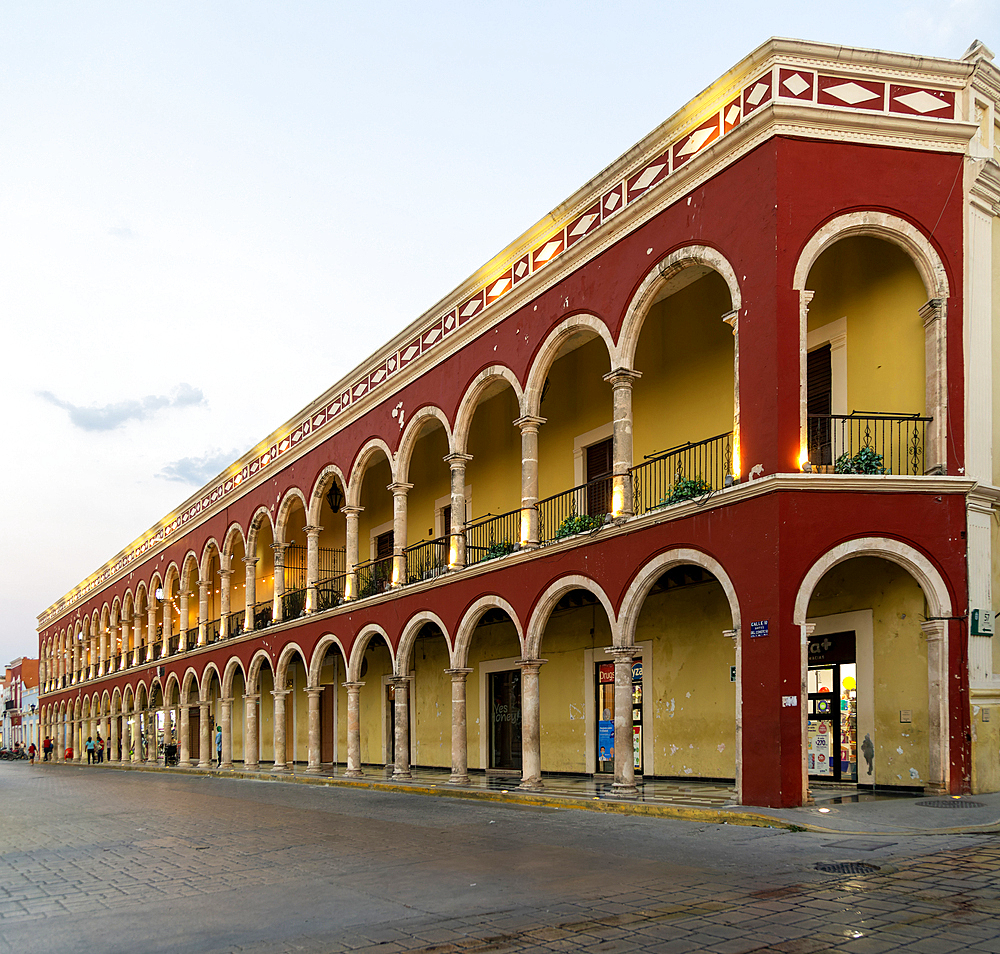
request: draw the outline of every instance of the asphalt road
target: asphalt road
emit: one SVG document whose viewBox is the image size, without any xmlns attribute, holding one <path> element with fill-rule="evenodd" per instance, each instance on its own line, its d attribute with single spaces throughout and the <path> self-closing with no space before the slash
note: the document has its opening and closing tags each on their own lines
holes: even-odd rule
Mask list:
<svg viewBox="0 0 1000 954">
<path fill-rule="evenodd" d="M 1000 952 L 1000 835 L 834 835 L 721 825 L 276 782 L 123 771 L 94 767 L 0 763 L 0 954 L 187 952 L 325 952 L 633 951 L 810 954 L 825 951 Z M 818 871 L 816 864 L 859 863 L 872 868 L 861 873 Z"/>
</svg>

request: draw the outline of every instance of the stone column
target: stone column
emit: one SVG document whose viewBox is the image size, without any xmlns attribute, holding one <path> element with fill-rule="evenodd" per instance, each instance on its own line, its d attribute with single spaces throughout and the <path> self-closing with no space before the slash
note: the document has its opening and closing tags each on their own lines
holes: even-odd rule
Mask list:
<svg viewBox="0 0 1000 954">
<path fill-rule="evenodd" d="M 408 483 L 396 482 L 386 487 L 393 495 L 393 568 L 391 586 L 396 587 L 407 584 L 406 556 L 407 534 L 407 493 L 414 486 Z"/>
<path fill-rule="evenodd" d="M 312 687 L 306 689 L 308 700 L 308 762 L 306 771 L 310 773 L 321 773 L 321 705 L 322 687 Z"/>
<path fill-rule="evenodd" d="M 119 732 L 119 726 L 120 716 L 112 714 L 109 723 L 108 742 L 106 748 L 106 757 L 108 761 L 119 762 L 118 754 Z"/>
<path fill-rule="evenodd" d="M 317 584 L 319 580 L 319 537 L 322 527 L 316 526 L 308 526 L 304 528 L 307 538 L 306 607 L 306 613 L 315 613 L 318 608 L 318 601 Z"/>
<path fill-rule="evenodd" d="M 921 623 L 927 647 L 928 687 L 928 734 L 929 752 L 928 783 L 924 790 L 930 793 L 941 795 L 950 793 L 949 765 L 950 759 L 949 749 L 948 700 L 948 641 L 947 620 L 928 620 Z"/>
<path fill-rule="evenodd" d="M 632 665 L 635 654 L 635 647 L 612 647 L 608 650 L 614 657 L 615 674 L 614 717 L 614 766 L 615 780 L 612 787 L 613 794 L 620 797 L 631 797 L 637 794 L 635 783 L 633 747 Z"/>
<path fill-rule="evenodd" d="M 198 580 L 199 607 L 198 616 L 198 629 L 197 646 L 205 646 L 207 642 L 207 627 L 209 612 L 208 606 L 209 596 L 210 581 L 204 580 Z"/>
<path fill-rule="evenodd" d="M 232 697 L 224 697 L 220 699 L 221 709 L 222 744 L 222 756 L 220 769 L 229 770 L 233 769 L 232 752 L 232 706 L 234 701 Z"/>
<path fill-rule="evenodd" d="M 183 704 L 180 709 L 179 732 L 179 764 L 183 766 L 189 766 L 191 762 L 190 747 L 190 704 Z"/>
<path fill-rule="evenodd" d="M 273 729 L 274 759 L 272 771 L 276 773 L 285 773 L 289 771 L 287 762 L 286 709 L 286 697 L 290 694 L 288 689 L 276 689 L 271 692 L 274 700 L 274 716 Z"/>
<path fill-rule="evenodd" d="M 229 634 L 228 629 L 231 600 L 231 584 L 232 570 L 228 567 L 219 570 L 220 580 L 220 639 L 226 639 Z M 224 559 L 227 564 L 232 557 L 225 557 Z"/>
<path fill-rule="evenodd" d="M 257 705 L 259 698 L 259 693 L 246 693 L 245 698 L 245 715 L 244 752 L 244 766 L 250 770 L 257 770 L 259 762 L 258 712 Z"/>
<path fill-rule="evenodd" d="M 272 608 L 272 618 L 275 623 L 283 620 L 283 598 L 285 590 L 284 567 L 284 556 L 287 544 L 272 544 L 274 568 Z"/>
<path fill-rule="evenodd" d="M 358 590 L 358 583 L 356 567 L 359 562 L 359 517 L 364 508 L 344 506 L 342 510 L 346 519 L 346 548 L 345 553 L 346 575 L 345 600 L 356 599 Z"/>
<path fill-rule="evenodd" d="M 131 762 L 131 740 L 132 736 L 129 724 L 129 713 L 123 708 L 121 714 L 121 749 L 122 747 L 121 763 L 127 763 Z"/>
<path fill-rule="evenodd" d="M 800 720 L 800 754 L 802 805 L 814 804 L 808 772 L 808 665 L 809 644 L 816 625 L 813 621 L 800 624 L 800 647 L 799 668 L 800 674 L 799 697 L 797 701 Z M 742 739 L 737 744 L 737 754 L 740 760 L 738 766 L 737 790 L 742 799 L 742 779 L 743 775 L 742 752 Z M 839 739 L 830 739 L 831 759 L 834 752 L 839 752 Z M 738 675 L 740 682 L 739 687 L 742 701 L 742 659 Z M 742 710 L 739 718 L 742 729 Z"/>
<path fill-rule="evenodd" d="M 613 442 L 612 513 L 614 517 L 631 516 L 634 511 L 630 469 L 633 463 L 633 435 L 632 386 L 642 373 L 629 369 L 619 368 L 604 376 L 604 380 L 610 383 L 613 389 Z"/>
<path fill-rule="evenodd" d="M 184 591 L 182 587 L 179 597 L 179 649 L 182 653 L 189 648 L 187 644 L 187 632 L 189 628 L 189 594 Z"/>
<path fill-rule="evenodd" d="M 162 646 L 161 655 L 164 659 L 170 654 L 170 641 L 172 637 L 172 607 L 169 599 L 165 599 L 161 602 L 162 630 Z"/>
<path fill-rule="evenodd" d="M 145 662 L 150 662 L 156 659 L 156 630 L 157 626 L 156 615 L 156 601 L 154 596 L 150 594 L 147 612 L 147 632 Z"/>
<path fill-rule="evenodd" d="M 215 724 L 212 717 L 212 707 L 209 701 L 199 702 L 200 711 L 199 722 L 199 768 L 212 768 L 214 760 L 214 748 L 213 741 Z"/>
<path fill-rule="evenodd" d="M 164 747 L 163 754 L 164 765 L 166 765 L 166 745 L 171 744 L 172 728 L 172 708 L 168 706 L 164 696 L 162 709 L 163 723 L 163 743 Z"/>
<path fill-rule="evenodd" d="M 348 692 L 347 719 L 347 767 L 345 775 L 351 777 L 357 777 L 362 776 L 360 744 L 360 690 L 364 682 L 344 682 L 344 687 Z"/>
<path fill-rule="evenodd" d="M 108 672 L 107 665 L 108 648 L 109 634 L 107 629 L 101 629 L 99 640 L 98 665 L 98 675 L 103 676 Z"/>
<path fill-rule="evenodd" d="M 411 778 L 410 765 L 408 688 L 409 678 L 405 676 L 396 676 L 391 679 L 394 689 L 394 744 L 395 756 L 393 774 L 393 778 L 402 779 Z"/>
<path fill-rule="evenodd" d="M 445 671 L 451 675 L 452 689 L 452 770 L 449 783 L 459 785 L 468 784 L 470 780 L 468 772 L 468 748 L 466 694 L 467 675 L 474 670 L 470 668 L 456 668 Z"/>
<path fill-rule="evenodd" d="M 136 666 L 140 665 L 142 648 L 142 621 L 140 613 L 134 613 L 132 620 L 132 639 L 133 643 L 132 650 L 132 665 Z"/>
<path fill-rule="evenodd" d="M 521 548 L 534 548 L 538 546 L 539 536 L 539 523 L 536 505 L 538 500 L 538 429 L 545 422 L 545 418 L 527 415 L 515 420 L 514 424 L 520 428 L 522 449 L 521 456 Z"/>
<path fill-rule="evenodd" d="M 522 780 L 519 789 L 534 791 L 544 788 L 541 777 L 539 698 L 539 668 L 548 660 L 536 659 L 519 659 L 517 665 L 521 670 L 521 681 L 522 759 Z"/>
<path fill-rule="evenodd" d="M 244 631 L 251 632 L 254 628 L 254 607 L 256 600 L 256 569 L 257 559 L 244 558 L 245 570 L 245 602 L 246 600 Z"/>
<path fill-rule="evenodd" d="M 450 468 L 451 501 L 450 508 L 451 532 L 449 543 L 449 568 L 460 569 L 466 565 L 466 540 L 464 530 L 467 517 L 467 503 L 465 491 L 467 465 L 472 459 L 472 455 L 456 453 L 444 457 Z"/>
</svg>

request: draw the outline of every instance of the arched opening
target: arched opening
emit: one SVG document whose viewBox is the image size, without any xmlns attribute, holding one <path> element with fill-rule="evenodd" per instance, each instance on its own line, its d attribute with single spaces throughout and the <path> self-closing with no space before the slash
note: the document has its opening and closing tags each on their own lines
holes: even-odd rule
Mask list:
<svg viewBox="0 0 1000 954">
<path fill-rule="evenodd" d="M 171 566 L 167 572 L 163 589 L 162 610 L 162 623 L 166 639 L 168 655 L 174 655 L 179 651 L 182 626 L 180 611 L 180 578 L 176 566 Z"/>
<path fill-rule="evenodd" d="M 274 698 L 275 682 L 274 671 L 269 660 L 261 655 L 256 664 L 256 679 L 251 675 L 248 680 L 248 692 L 256 695 L 256 726 L 257 730 L 256 751 L 254 751 L 254 742 L 251 727 L 247 727 L 245 757 L 249 757 L 247 764 L 275 761 L 274 744 Z"/>
<path fill-rule="evenodd" d="M 330 641 L 319 660 L 316 684 L 319 688 L 319 760 L 322 765 L 332 767 L 340 763 L 346 763 L 347 741 L 347 695 L 341 688 L 347 677 L 347 662 L 338 643 Z"/>
<path fill-rule="evenodd" d="M 198 582 L 199 600 L 199 645 L 214 643 L 221 637 L 221 603 L 222 595 L 221 558 L 218 546 L 213 540 L 208 546 L 202 561 L 202 575 Z"/>
<path fill-rule="evenodd" d="M 603 379 L 612 370 L 606 341 L 589 326 L 581 326 L 563 336 L 542 382 L 538 398 L 538 413 L 545 421 L 538 431 L 538 540 L 544 543 L 600 526 L 612 511 L 613 427 L 612 390 Z M 532 378 L 541 378 L 541 373 L 533 369 Z"/>
<path fill-rule="evenodd" d="M 467 519 L 465 538 L 465 563 L 470 565 L 505 555 L 519 547 L 522 539 L 521 524 L 521 435 L 514 422 L 520 418 L 519 399 L 510 383 L 504 377 L 496 376 L 484 385 L 479 392 L 464 441 L 470 459 L 465 468 Z"/>
<path fill-rule="evenodd" d="M 255 528 L 251 535 L 254 564 L 253 626 L 256 631 L 270 625 L 273 619 L 274 603 L 274 578 L 275 574 L 274 559 L 274 534 L 270 519 L 265 511 L 255 517 Z"/>
<path fill-rule="evenodd" d="M 317 485 L 312 511 L 316 513 L 316 525 L 318 529 L 314 611 L 318 612 L 336 607 L 344 600 L 346 585 L 346 546 L 347 524 L 344 508 L 346 501 L 346 488 L 339 474 L 330 472 Z"/>
<path fill-rule="evenodd" d="M 866 555 L 836 563 L 818 580 L 809 597 L 806 624 L 808 633 L 806 770 L 814 793 L 830 783 L 855 781 L 859 786 L 936 790 L 943 784 L 946 761 L 940 751 L 946 732 L 934 710 L 942 708 L 939 692 L 947 693 L 947 680 L 942 680 L 944 631 L 940 623 L 925 621 L 932 615 L 920 583 L 902 566 L 887 559 Z M 936 686 L 933 699 L 929 687 Z"/>
<path fill-rule="evenodd" d="M 180 634 L 181 638 L 180 643 L 182 649 L 191 649 L 198 645 L 199 625 L 199 570 L 196 558 L 193 554 L 189 554 L 185 560 L 181 574 L 179 600 Z"/>
<path fill-rule="evenodd" d="M 202 709 L 203 716 L 207 721 L 204 726 L 199 722 L 200 739 L 199 744 L 199 764 L 203 766 L 217 765 L 222 761 L 219 757 L 218 735 L 221 729 L 222 717 L 222 688 L 218 673 L 213 665 L 202 676 L 201 700 L 209 704 Z"/>
<path fill-rule="evenodd" d="M 872 235 L 847 235 L 825 248 L 812 264 L 805 284 L 808 307 L 804 388 L 808 458 L 814 470 L 850 473 L 924 474 L 933 465 L 927 453 L 932 411 L 928 406 L 928 395 L 933 389 L 926 364 L 927 340 L 923 310 L 933 292 L 929 292 L 911 256 L 897 244 Z"/>
<path fill-rule="evenodd" d="M 405 549 L 405 567 L 396 572 L 397 582 L 412 583 L 438 576 L 457 561 L 457 554 L 452 551 L 451 540 L 452 521 L 450 468 L 446 460 L 450 453 L 449 434 L 438 417 L 429 413 L 416 423 L 407 435 L 400 456 L 400 471 L 402 479 L 411 488 L 397 487 L 399 494 L 405 495 L 405 518 L 407 539 L 396 543 Z"/>
<path fill-rule="evenodd" d="M 234 526 L 230 531 L 225 550 L 224 562 L 229 568 L 228 585 L 229 589 L 228 610 L 225 627 L 226 637 L 233 638 L 242 634 L 245 628 L 246 618 L 246 546 L 240 527 Z"/>
<path fill-rule="evenodd" d="M 396 662 L 397 689 L 401 686 L 405 691 L 405 713 L 393 711 L 396 722 L 403 718 L 409 743 L 409 764 L 432 767 L 450 767 L 452 760 L 452 709 L 443 701 L 451 699 L 450 656 L 447 639 L 439 624 L 434 620 L 417 621 L 409 625 L 399 648 L 401 654 Z"/>
<path fill-rule="evenodd" d="M 277 731 L 273 741 L 276 767 L 283 765 L 289 770 L 293 770 L 296 763 L 306 763 L 308 758 L 309 736 L 309 703 L 306 689 L 308 685 L 308 670 L 298 647 L 288 647 L 277 667 L 278 684 L 277 689 L 285 694 L 275 699 L 275 714 Z M 279 724 L 278 717 L 283 708 L 283 725 Z M 283 743 L 284 749 L 279 748 Z"/>
<path fill-rule="evenodd" d="M 381 593 L 391 586 L 393 574 L 393 556 L 395 547 L 393 493 L 388 489 L 393 480 L 392 468 L 389 460 L 382 448 L 375 448 L 366 456 L 360 478 L 351 478 L 358 481 L 357 505 L 363 509 L 359 516 L 358 543 L 358 563 L 356 567 L 356 598 L 361 599 Z"/>
<path fill-rule="evenodd" d="M 297 493 L 287 495 L 279 515 L 276 539 L 282 543 L 276 550 L 281 568 L 275 567 L 276 594 L 277 598 L 275 605 L 276 619 L 287 620 L 298 618 L 306 613 L 308 580 L 308 542 L 305 528 L 308 524 L 304 503 Z"/>
<path fill-rule="evenodd" d="M 239 664 L 235 660 L 230 662 L 224 681 L 231 685 L 228 694 L 233 700 L 231 704 L 229 748 L 226 752 L 226 741 L 224 738 L 223 764 L 240 762 L 246 765 L 246 710 L 247 706 L 245 677 Z"/>
<path fill-rule="evenodd" d="M 363 649 L 358 670 L 362 686 L 359 697 L 360 761 L 362 765 L 377 765 L 391 769 L 395 760 L 394 737 L 394 687 L 392 681 L 394 672 L 392 652 L 386 638 L 380 633 L 375 632 L 369 637 Z"/>
<path fill-rule="evenodd" d="M 739 470 L 735 457 L 734 414 L 734 330 L 722 319 L 734 309 L 728 284 L 719 273 L 702 264 L 690 263 L 662 283 L 643 318 L 635 350 L 634 369 L 642 375 L 632 385 L 633 431 L 633 493 L 635 513 L 642 513 L 722 489 Z"/>
</svg>

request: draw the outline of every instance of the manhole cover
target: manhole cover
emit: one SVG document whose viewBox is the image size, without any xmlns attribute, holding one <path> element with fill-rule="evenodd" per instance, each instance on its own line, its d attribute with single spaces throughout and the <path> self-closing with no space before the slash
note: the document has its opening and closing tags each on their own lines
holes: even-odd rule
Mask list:
<svg viewBox="0 0 1000 954">
<path fill-rule="evenodd" d="M 825 862 L 815 864 L 815 869 L 827 873 L 864 875 L 873 873 L 879 871 L 880 867 L 873 864 L 861 862 Z"/>
<path fill-rule="evenodd" d="M 984 803 L 974 801 L 957 799 L 930 799 L 917 802 L 917 805 L 923 807 L 953 809 L 968 809 L 984 807 Z"/>
</svg>

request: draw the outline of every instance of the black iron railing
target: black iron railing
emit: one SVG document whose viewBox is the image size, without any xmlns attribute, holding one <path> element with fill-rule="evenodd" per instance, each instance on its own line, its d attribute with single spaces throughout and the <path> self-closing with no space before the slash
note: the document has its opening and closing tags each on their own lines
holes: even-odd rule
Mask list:
<svg viewBox="0 0 1000 954">
<path fill-rule="evenodd" d="M 229 613 L 227 619 L 227 638 L 233 638 L 242 634 L 244 630 L 245 622 L 245 609 Z"/>
<path fill-rule="evenodd" d="M 520 548 L 522 510 L 518 509 L 496 516 L 489 516 L 465 527 L 466 550 L 465 548 L 466 566 L 507 555 Z"/>
<path fill-rule="evenodd" d="M 317 611 L 331 609 L 341 604 L 344 598 L 346 574 L 342 573 L 333 577 L 319 580 L 316 587 L 317 601 Z"/>
<path fill-rule="evenodd" d="M 285 547 L 284 556 L 284 578 L 285 592 L 289 592 L 306 589 L 308 578 L 308 547 L 294 546 Z M 346 571 L 346 548 L 319 548 L 317 554 L 317 579 L 327 579 L 344 575 Z"/>
<path fill-rule="evenodd" d="M 206 643 L 213 643 L 219 640 L 221 629 L 221 619 L 217 619 L 206 622 L 205 627 L 205 637 Z"/>
<path fill-rule="evenodd" d="M 358 589 L 356 598 L 361 599 L 382 593 L 391 586 L 393 559 L 392 555 L 360 564 L 356 568 Z"/>
<path fill-rule="evenodd" d="M 169 642 L 169 655 L 175 655 L 179 652 L 180 646 L 180 635 L 170 637 Z"/>
<path fill-rule="evenodd" d="M 194 648 L 198 645 L 199 629 L 197 626 L 188 629 L 185 634 L 186 638 L 185 643 L 187 651 Z"/>
<path fill-rule="evenodd" d="M 631 468 L 634 513 L 638 515 L 688 500 L 699 499 L 732 483 L 733 479 L 732 460 L 732 431 L 698 442 L 689 442 L 652 456 Z"/>
<path fill-rule="evenodd" d="M 273 619 L 273 603 L 269 601 L 254 604 L 253 612 L 254 626 L 255 630 L 262 629 L 270 625 Z"/>
<path fill-rule="evenodd" d="M 295 619 L 305 614 L 306 606 L 306 595 L 307 591 L 303 588 L 284 593 L 281 598 L 282 604 L 282 620 L 288 620 Z"/>
<path fill-rule="evenodd" d="M 436 577 L 447 571 L 449 564 L 450 539 L 447 535 L 428 541 L 423 541 L 405 549 L 406 565 L 406 583 L 418 582 Z"/>
<path fill-rule="evenodd" d="M 849 415 L 831 415 L 809 414 L 807 429 L 809 462 L 814 472 L 867 474 L 921 475 L 925 472 L 926 430 L 932 418 L 917 415 L 887 414 L 854 411 Z"/>
<path fill-rule="evenodd" d="M 594 530 L 603 525 L 612 505 L 612 476 L 605 476 L 537 502 L 539 530 L 539 543 L 543 545 L 580 533 Z"/>
</svg>

